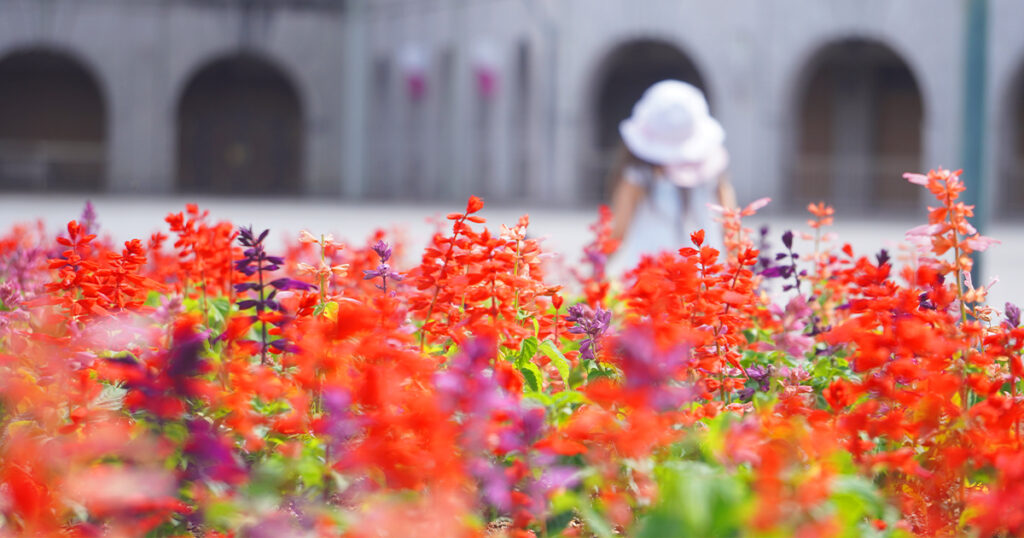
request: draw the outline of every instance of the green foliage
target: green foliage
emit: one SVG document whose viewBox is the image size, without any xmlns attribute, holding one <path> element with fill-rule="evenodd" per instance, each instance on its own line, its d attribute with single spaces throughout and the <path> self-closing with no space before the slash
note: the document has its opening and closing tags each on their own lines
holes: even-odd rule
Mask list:
<svg viewBox="0 0 1024 538">
<path fill-rule="evenodd" d="M 688 461 L 667 461 L 656 467 L 655 474 L 659 490 L 659 501 L 639 524 L 638 538 L 728 537 L 739 536 L 750 508 L 751 494 L 737 476 L 704 463 Z"/>
</svg>

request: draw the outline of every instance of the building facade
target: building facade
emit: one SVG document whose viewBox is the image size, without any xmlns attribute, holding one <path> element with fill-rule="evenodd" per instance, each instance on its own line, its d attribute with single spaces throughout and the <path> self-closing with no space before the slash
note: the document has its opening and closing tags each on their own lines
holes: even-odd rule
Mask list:
<svg viewBox="0 0 1024 538">
<path fill-rule="evenodd" d="M 901 171 L 959 166 L 964 105 L 965 3 L 961 0 L 725 0 L 714 2 L 698 0 L 0 0 L 0 189 L 21 190 L 293 195 L 360 199 L 455 200 L 474 193 L 493 201 L 580 204 L 607 199 L 612 182 L 606 175 L 618 144 L 617 127 L 646 86 L 663 78 L 681 78 L 701 87 L 726 131 L 732 177 L 742 200 L 769 195 L 788 208 L 822 198 L 857 213 L 887 211 L 918 204 L 920 195 L 900 178 Z M 1014 0 L 989 0 L 985 181 L 996 209 L 1006 216 L 1024 208 L 1024 34 L 1014 27 L 1024 16 L 1024 5 Z"/>
</svg>

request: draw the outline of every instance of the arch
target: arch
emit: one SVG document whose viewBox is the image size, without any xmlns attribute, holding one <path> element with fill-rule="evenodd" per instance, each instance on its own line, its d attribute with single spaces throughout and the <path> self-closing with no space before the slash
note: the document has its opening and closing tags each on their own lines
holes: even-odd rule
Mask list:
<svg viewBox="0 0 1024 538">
<path fill-rule="evenodd" d="M 594 91 L 590 101 L 589 111 L 591 129 L 588 151 L 584 158 L 584 178 L 588 178 L 589 185 L 584 185 L 585 195 L 608 201 L 614 186 L 614 178 L 608 178 L 620 141 L 617 125 L 631 114 L 633 106 L 647 88 L 656 82 L 667 79 L 676 79 L 691 83 L 709 95 L 706 83 L 696 64 L 687 53 L 669 41 L 647 37 L 631 39 L 617 44 L 602 58 L 592 79 Z"/>
<path fill-rule="evenodd" d="M 821 199 L 847 210 L 860 213 L 907 208 L 917 204 L 921 192 L 902 178 L 902 172 L 920 170 L 923 151 L 924 101 L 918 78 L 899 54 L 881 41 L 862 38 L 846 38 L 833 41 L 819 48 L 803 66 L 792 88 L 791 124 L 794 132 L 785 154 L 787 184 L 784 199 L 796 208 Z"/>
<path fill-rule="evenodd" d="M 0 59 L 0 188 L 7 190 L 38 190 L 84 192 L 99 191 L 105 187 L 108 149 L 107 105 L 98 80 L 85 63 L 68 53 L 47 47 L 30 47 L 16 50 Z"/>
<path fill-rule="evenodd" d="M 297 194 L 302 192 L 305 136 L 303 104 L 296 87 L 282 69 L 263 57 L 248 53 L 234 53 L 211 61 L 197 71 L 184 86 L 177 104 L 177 188 L 180 192 L 219 194 Z"/>
<path fill-rule="evenodd" d="M 997 181 L 994 211 L 1001 216 L 1016 216 L 1024 212 L 1024 61 L 1021 61 L 998 102 L 1006 113 L 997 115 L 996 125 L 994 125 L 996 158 L 996 168 L 993 175 Z"/>
</svg>

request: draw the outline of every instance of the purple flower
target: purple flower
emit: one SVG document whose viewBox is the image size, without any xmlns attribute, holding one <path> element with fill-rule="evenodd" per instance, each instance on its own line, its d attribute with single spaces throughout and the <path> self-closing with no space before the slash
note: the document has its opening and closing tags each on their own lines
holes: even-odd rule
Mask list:
<svg viewBox="0 0 1024 538">
<path fill-rule="evenodd" d="M 189 463 L 185 473 L 187 478 L 194 479 L 205 478 L 222 482 L 233 483 L 245 476 L 245 471 L 229 445 L 216 435 L 211 424 L 204 419 L 190 419 L 187 423 L 189 437 L 184 448 L 184 454 L 188 457 Z"/>
<path fill-rule="evenodd" d="M 256 523 L 243 527 L 241 535 L 250 538 L 275 538 L 285 536 L 313 536 L 312 530 L 316 521 L 301 508 L 292 498 L 285 503 L 283 509 L 264 516 Z"/>
<path fill-rule="evenodd" d="M 539 480 L 539 484 L 547 491 L 564 488 L 569 488 L 574 487 L 579 480 L 579 476 L 580 472 L 576 468 L 563 466 L 553 466 L 546 469 Z"/>
<path fill-rule="evenodd" d="M 19 307 L 21 302 L 20 295 L 17 284 L 11 281 L 7 281 L 0 285 L 0 309 L 7 310 L 13 310 Z"/>
<path fill-rule="evenodd" d="M 191 329 L 176 332 L 173 345 L 169 351 L 165 373 L 170 379 L 177 393 L 184 396 L 191 396 L 193 391 L 190 379 L 200 374 L 203 364 L 201 353 L 207 334 L 203 332 L 197 332 Z"/>
<path fill-rule="evenodd" d="M 595 278 L 599 279 L 603 279 L 605 268 L 607 261 L 607 255 L 597 249 L 588 248 L 584 250 L 584 259 L 594 267 Z"/>
<path fill-rule="evenodd" d="M 760 384 L 765 384 L 770 377 L 772 369 L 771 365 L 754 365 L 747 368 L 748 378 Z"/>
<path fill-rule="evenodd" d="M 596 352 L 599 346 L 600 339 L 608 329 L 610 322 L 611 312 L 598 307 L 596 311 L 591 310 L 589 306 L 584 303 L 578 303 L 569 307 L 566 320 L 575 324 L 568 331 L 574 334 L 583 334 L 587 336 L 580 344 L 580 355 L 582 359 L 596 360 Z"/>
<path fill-rule="evenodd" d="M 80 223 L 83 229 L 86 234 L 95 233 L 98 228 L 97 217 L 93 204 L 87 200 L 83 209 L 83 211 L 80 217 Z"/>
<path fill-rule="evenodd" d="M 371 248 L 374 252 L 378 254 L 381 263 L 387 263 L 392 255 L 392 250 L 390 246 L 382 240 L 378 240 Z"/>
<path fill-rule="evenodd" d="M 772 369 L 771 365 L 764 366 L 760 365 L 754 365 L 745 370 L 750 380 L 754 382 L 754 385 L 743 388 L 738 391 L 737 395 L 742 402 L 750 402 L 754 397 L 757 391 L 767 392 L 771 385 L 771 373 Z"/>
<path fill-rule="evenodd" d="M 24 322 L 29 320 L 29 314 L 22 304 L 22 293 L 20 287 L 17 282 L 9 280 L 0 285 L 0 340 L 6 337 L 7 330 L 10 326 L 12 322 Z"/>
<path fill-rule="evenodd" d="M 805 334 L 804 330 L 807 325 L 807 320 L 811 318 L 813 311 L 805 298 L 801 295 L 795 295 L 790 299 L 784 310 L 773 304 L 769 309 L 776 317 L 781 319 L 782 329 L 775 337 L 775 349 L 783 351 L 796 358 L 801 358 L 810 350 L 814 343 L 813 338 Z"/>
<path fill-rule="evenodd" d="M 239 242 L 247 248 L 243 251 L 243 258 L 235 261 L 235 269 L 248 276 L 258 275 L 258 281 L 234 284 L 235 290 L 240 293 L 247 291 L 253 292 L 254 298 L 240 301 L 236 304 L 240 310 L 255 308 L 257 313 L 253 317 L 254 322 L 259 319 L 259 314 L 266 310 L 283 312 L 283 308 L 276 298 L 278 291 L 316 289 L 316 286 L 290 278 L 280 278 L 266 283 L 264 274 L 278 269 L 284 262 L 283 257 L 267 255 L 263 243 L 269 232 L 265 230 L 257 236 L 250 225 L 249 227 L 239 227 Z M 272 341 L 268 340 L 266 322 L 261 322 L 261 362 L 266 363 L 267 353 L 270 347 L 280 351 L 294 351 L 295 347 L 282 337 Z M 289 320 L 286 316 L 278 325 L 282 325 Z"/>
<path fill-rule="evenodd" d="M 770 250 L 770 243 L 768 239 L 770 230 L 767 225 L 763 225 L 759 230 L 759 235 L 757 243 L 757 250 L 760 252 L 758 262 L 754 269 L 756 273 L 761 274 L 771 266 L 771 259 L 767 254 Z"/>
<path fill-rule="evenodd" d="M 44 286 L 48 280 L 43 278 L 43 274 L 49 277 L 47 272 L 37 270 L 38 265 L 44 258 L 61 256 L 60 251 L 49 253 L 38 247 L 20 247 L 0 258 L 0 280 L 12 283 L 22 300 L 27 300 L 44 293 Z"/>
<path fill-rule="evenodd" d="M 330 437 L 330 444 L 333 460 L 340 460 L 344 454 L 343 445 L 360 433 L 366 422 L 365 418 L 354 415 L 350 410 L 351 398 L 348 392 L 342 389 L 331 387 L 323 391 L 322 400 L 326 418 L 328 419 L 325 431 Z"/>
<path fill-rule="evenodd" d="M 185 310 L 181 296 L 164 296 L 161 300 L 161 305 L 154 311 L 153 318 L 161 324 L 168 325 L 172 323 L 175 318 Z"/>
<path fill-rule="evenodd" d="M 454 356 L 447 369 L 435 375 L 435 386 L 443 407 L 459 420 L 462 432 L 459 441 L 467 458 L 467 470 L 480 484 L 480 490 L 486 503 L 503 511 L 511 509 L 513 488 L 528 491 L 536 487 L 537 477 L 546 477 L 550 484 L 563 484 L 568 481 L 562 474 L 548 472 L 547 467 L 555 461 L 540 458 L 534 468 L 541 471 L 525 479 L 525 483 L 513 483 L 506 471 L 506 463 L 500 458 L 495 458 L 492 450 L 504 457 L 521 457 L 529 459 L 533 443 L 543 436 L 546 425 L 544 408 L 538 407 L 525 407 L 517 395 L 509 394 L 494 376 L 492 362 L 495 358 L 495 341 L 486 339 L 477 339 L 466 342 L 459 353 Z"/>
<path fill-rule="evenodd" d="M 755 384 L 738 391 L 739 398 L 744 401 L 749 401 L 757 391 L 767 392 L 770 388 L 772 369 L 772 365 L 754 365 L 746 369 L 749 381 Z"/>
<path fill-rule="evenodd" d="M 806 272 L 797 272 L 797 261 L 800 255 L 792 251 L 793 237 L 793 232 L 788 230 L 782 235 L 782 241 L 788 252 L 780 252 L 775 255 L 774 260 L 779 265 L 772 265 L 768 258 L 762 258 L 764 268 L 758 273 L 767 278 L 779 278 L 788 279 L 792 277 L 794 282 L 793 284 L 785 284 L 782 291 L 787 291 L 791 289 L 799 290 L 801 284 L 800 277 L 805 276 Z M 784 263 L 783 260 L 788 260 L 788 263 Z"/>
<path fill-rule="evenodd" d="M 495 351 L 493 340 L 482 338 L 468 341 L 462 347 L 461 351 L 452 358 L 447 369 L 436 374 L 435 383 L 443 404 L 450 411 L 457 411 L 471 415 L 486 415 L 495 410 L 508 410 L 516 406 L 517 402 L 501 388 L 497 380 L 492 376 L 490 363 Z"/>
<path fill-rule="evenodd" d="M 478 457 L 472 459 L 469 463 L 469 470 L 483 485 L 482 489 L 487 502 L 503 511 L 508 511 L 512 505 L 511 494 L 512 486 L 501 465 L 493 465 L 486 458 Z"/>
<path fill-rule="evenodd" d="M 792 248 L 794 234 L 791 230 L 787 230 L 782 236 L 782 241 L 787 250 L 791 250 Z"/>
<path fill-rule="evenodd" d="M 890 260 L 890 255 L 886 249 L 881 249 L 879 253 L 876 256 L 877 265 L 880 267 L 886 263 Z"/>
<path fill-rule="evenodd" d="M 382 283 L 374 286 L 384 291 L 387 292 L 387 282 L 389 278 L 397 283 L 405 278 L 399 273 L 392 271 L 390 265 L 387 263 L 392 254 L 392 250 L 389 245 L 382 240 L 380 240 L 370 248 L 380 257 L 380 263 L 375 270 L 364 270 L 364 280 L 370 280 L 376 278 L 382 278 Z"/>
<path fill-rule="evenodd" d="M 1005 315 L 1006 319 L 1003 323 L 1009 328 L 1015 328 L 1019 326 L 1021 322 L 1021 312 L 1020 308 L 1010 302 L 1006 302 L 1005 307 Z"/>
<path fill-rule="evenodd" d="M 688 348 L 680 346 L 668 350 L 658 349 L 653 332 L 650 328 L 631 327 L 625 330 L 616 342 L 619 365 L 623 373 L 625 389 L 632 391 L 645 391 L 648 404 L 652 409 L 661 410 L 675 409 L 697 397 L 697 393 L 692 387 L 678 384 L 673 381 L 679 371 L 690 366 L 690 356 Z"/>
<path fill-rule="evenodd" d="M 281 278 L 270 282 L 269 285 L 280 291 L 295 290 L 309 290 L 317 288 L 314 285 L 298 280 L 290 278 Z"/>
</svg>

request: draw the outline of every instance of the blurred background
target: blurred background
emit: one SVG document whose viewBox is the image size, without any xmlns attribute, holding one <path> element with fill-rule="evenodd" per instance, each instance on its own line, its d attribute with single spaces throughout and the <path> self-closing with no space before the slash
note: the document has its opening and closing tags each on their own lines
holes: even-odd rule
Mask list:
<svg viewBox="0 0 1024 538">
<path fill-rule="evenodd" d="M 606 176 L 618 141 L 617 126 L 646 87 L 664 78 L 679 78 L 701 87 L 726 131 L 732 177 L 742 203 L 767 195 L 774 199 L 766 214 L 800 219 L 807 202 L 825 200 L 836 206 L 839 222 L 923 221 L 927 192 L 902 180 L 901 172 L 965 166 L 982 219 L 1015 231 L 1014 217 L 1024 209 L 1024 31 L 1024 2 L 1011 0 L 269 0 L 0 0 L 0 196 L 23 211 L 44 214 L 49 200 L 134 196 L 132 200 L 261 197 L 297 204 L 398 204 L 406 213 L 419 204 L 451 207 L 475 193 L 491 204 L 584 214 L 590 220 L 595 204 L 607 201 L 612 185 Z"/>
</svg>

